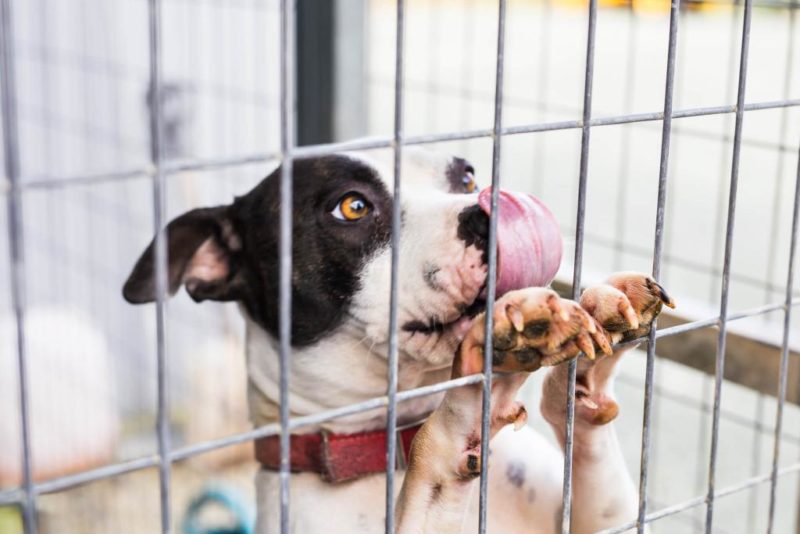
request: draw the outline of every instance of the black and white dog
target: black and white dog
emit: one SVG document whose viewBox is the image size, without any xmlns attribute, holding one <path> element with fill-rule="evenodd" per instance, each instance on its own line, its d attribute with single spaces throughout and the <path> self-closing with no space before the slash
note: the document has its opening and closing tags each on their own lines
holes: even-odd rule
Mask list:
<svg viewBox="0 0 800 534">
<path fill-rule="evenodd" d="M 530 372 L 549 365 L 540 409 L 563 445 L 566 398 L 566 366 L 556 364 L 584 352 L 579 362 L 575 437 L 573 532 L 591 532 L 635 518 L 637 500 L 611 424 L 619 409 L 612 397 L 613 373 L 620 351 L 612 352 L 612 344 L 644 334 L 663 304 L 673 305 L 663 289 L 646 275 L 622 273 L 583 293 L 580 304 L 561 298 L 545 287 L 557 271 L 562 247 L 554 218 L 536 198 L 502 191 L 500 195 L 498 225 L 498 298 L 494 307 L 494 369 L 503 374 L 493 382 L 489 525 L 492 532 L 556 532 L 559 527 L 563 454 L 527 426 L 525 408 L 513 398 Z M 294 161 L 291 391 L 289 395 L 292 416 L 302 416 L 385 395 L 387 386 L 391 219 L 393 179 L 390 156 L 346 154 Z M 402 169 L 402 220 L 399 273 L 399 390 L 407 390 L 482 371 L 483 354 L 489 190 L 477 194 L 475 171 L 466 160 L 406 149 Z M 229 205 L 192 210 L 167 226 L 169 292 L 174 293 L 183 284 L 193 300 L 239 301 L 246 324 L 249 405 L 253 424 L 262 425 L 278 420 L 278 375 L 279 170 Z M 475 530 L 480 451 L 481 386 L 473 385 L 399 403 L 399 482 L 397 532 L 469 532 Z M 381 532 L 384 522 L 386 411 L 382 408 L 338 419 L 292 437 L 291 526 L 293 532 Z M 278 532 L 277 440 L 265 437 L 256 444 L 257 457 L 265 467 L 257 474 L 259 533 Z M 142 303 L 155 300 L 154 248 L 151 243 L 136 264 L 122 291 L 129 302 Z"/>
</svg>

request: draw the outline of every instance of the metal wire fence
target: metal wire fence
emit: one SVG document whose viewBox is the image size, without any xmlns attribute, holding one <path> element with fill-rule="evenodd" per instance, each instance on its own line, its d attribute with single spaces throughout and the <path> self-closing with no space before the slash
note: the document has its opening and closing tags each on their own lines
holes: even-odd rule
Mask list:
<svg viewBox="0 0 800 534">
<path fill-rule="evenodd" d="M 392 135 L 309 146 L 296 146 L 293 101 L 296 64 L 294 33 L 294 1 L 280 1 L 280 148 L 278 152 L 178 162 L 165 157 L 163 115 L 159 98 L 153 99 L 149 119 L 150 146 L 149 165 L 101 174 L 54 177 L 21 176 L 12 0 L 0 0 L 1 68 L 4 164 L 10 250 L 12 299 L 15 318 L 22 441 L 23 484 L 18 488 L 0 491 L 0 504 L 19 503 L 23 507 L 26 533 L 36 533 L 37 497 L 125 473 L 155 467 L 159 471 L 162 532 L 172 531 L 170 474 L 173 462 L 265 436 L 281 435 L 280 515 L 282 532 L 289 532 L 290 499 L 289 437 L 292 431 L 380 407 L 388 410 L 387 434 L 397 432 L 397 403 L 471 384 L 483 384 L 483 432 L 480 489 L 479 531 L 485 533 L 490 496 L 487 485 L 491 360 L 487 358 L 483 373 L 416 389 L 398 392 L 397 281 L 400 218 L 401 154 L 405 146 L 484 138 L 492 141 L 492 188 L 487 305 L 490 309 L 495 299 L 496 248 L 497 232 L 496 214 L 503 137 L 522 134 L 564 130 L 581 130 L 572 296 L 580 297 L 584 244 L 587 233 L 585 219 L 592 129 L 599 127 L 647 122 L 661 122 L 660 161 L 651 271 L 655 280 L 661 279 L 671 143 L 674 119 L 717 115 L 734 117 L 726 223 L 724 227 L 724 253 L 720 265 L 719 314 L 672 328 L 653 329 L 647 338 L 628 343 L 647 342 L 639 485 L 639 508 L 636 520 L 604 531 L 609 533 L 635 529 L 642 533 L 647 524 L 692 508 L 706 506 L 705 531 L 712 532 L 715 500 L 768 482 L 770 490 L 768 533 L 774 531 L 776 486 L 780 476 L 800 471 L 800 462 L 781 467 L 779 462 L 789 357 L 789 334 L 793 307 L 800 301 L 793 296 L 796 239 L 800 206 L 800 162 L 797 169 L 785 297 L 782 301 L 739 311 L 728 310 L 743 124 L 748 111 L 800 107 L 800 98 L 757 102 L 746 101 L 752 0 L 744 0 L 735 105 L 673 109 L 681 4 L 680 0 L 671 2 L 663 106 L 659 111 L 598 117 L 593 114 L 592 103 L 598 2 L 589 0 L 582 113 L 579 119 L 508 126 L 503 123 L 506 0 L 498 1 L 493 127 L 413 136 L 405 134 L 403 119 L 405 84 L 405 0 L 397 0 L 394 75 L 394 125 Z M 153 226 L 161 230 L 165 222 L 165 177 L 178 172 L 224 168 L 272 161 L 281 162 L 280 365 L 280 421 L 252 430 L 188 446 L 174 447 L 170 441 L 166 330 L 166 256 L 163 232 L 156 233 L 157 292 L 156 317 L 157 393 L 157 454 L 39 482 L 33 480 L 25 327 L 26 301 L 24 293 L 26 270 L 22 205 L 26 191 L 97 184 L 146 176 L 152 180 Z M 311 415 L 291 418 L 289 413 L 291 288 L 292 162 L 296 158 L 375 148 L 391 148 L 394 152 L 394 195 L 388 385 L 385 396 Z M 658 339 L 709 327 L 718 327 L 711 438 L 706 494 L 651 511 L 648 496 L 656 345 Z M 781 310 L 784 314 L 777 413 L 775 422 L 773 460 L 769 471 L 720 489 L 716 482 L 722 392 L 728 323 Z M 572 447 L 576 363 L 570 365 L 563 489 L 562 532 L 569 533 L 572 508 Z M 162 84 L 161 0 L 148 0 L 148 14 L 150 94 L 161 94 Z M 394 531 L 395 473 L 392 462 L 387 462 L 386 532 Z M 396 458 L 396 440 L 388 439 L 387 458 Z M 492 352 L 492 336 L 487 336 L 485 352 Z M 486 329 L 492 329 L 492 314 L 486 314 Z"/>
</svg>

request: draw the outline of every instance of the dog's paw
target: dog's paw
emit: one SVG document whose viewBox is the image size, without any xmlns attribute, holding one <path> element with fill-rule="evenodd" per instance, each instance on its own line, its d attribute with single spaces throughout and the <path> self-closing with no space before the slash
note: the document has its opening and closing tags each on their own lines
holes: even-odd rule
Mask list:
<svg viewBox="0 0 800 534">
<path fill-rule="evenodd" d="M 611 382 L 614 370 L 620 359 L 622 351 L 617 351 L 611 355 L 602 355 L 595 360 L 579 359 L 577 365 L 575 392 L 575 414 L 577 422 L 584 422 L 594 426 L 607 424 L 616 418 L 619 412 L 619 407 L 612 393 Z M 545 378 L 540 408 L 544 418 L 558 429 L 562 429 L 566 413 L 566 409 L 568 370 L 567 366 L 558 366 L 550 371 Z"/>
<path fill-rule="evenodd" d="M 582 306 L 604 330 L 609 344 L 635 339 L 646 335 L 664 305 L 674 308 L 674 302 L 661 285 L 645 274 L 625 272 L 612 275 L 606 283 L 588 288 L 582 295 L 580 301 Z M 603 425 L 615 419 L 619 411 L 619 406 L 613 397 L 612 386 L 614 371 L 625 349 L 619 349 L 610 355 L 601 355 L 592 361 L 584 358 L 578 360 L 575 396 L 576 418 L 591 425 Z M 552 370 L 544 380 L 541 410 L 546 419 L 556 425 L 562 424 L 566 411 L 567 379 L 567 369 L 562 366 Z"/>
<path fill-rule="evenodd" d="M 621 272 L 611 276 L 605 284 L 591 287 L 584 291 L 580 300 L 581 305 L 609 333 L 609 341 L 613 343 L 639 338 L 648 333 L 653 321 L 662 310 L 663 305 L 674 308 L 674 302 L 661 285 L 647 275 L 633 272 Z"/>
<path fill-rule="evenodd" d="M 613 394 L 613 378 L 615 369 L 625 350 L 616 350 L 611 355 L 601 354 L 593 360 L 581 357 L 577 362 L 575 393 L 575 416 L 578 423 L 585 422 L 591 426 L 604 425 L 615 419 L 620 411 Z M 540 410 L 545 419 L 558 431 L 563 430 L 566 413 L 569 375 L 568 366 L 563 365 L 552 368 L 544 378 Z"/>
<path fill-rule="evenodd" d="M 528 288 L 507 293 L 495 302 L 493 313 L 493 370 L 499 372 L 532 372 L 543 366 L 552 366 L 574 357 L 583 352 L 590 358 L 594 358 L 597 350 L 611 354 L 607 333 L 587 311 L 574 301 L 560 298 L 554 291 L 542 288 Z M 460 355 L 460 368 L 456 375 L 466 375 L 481 372 L 483 368 L 483 348 L 485 340 L 485 321 L 482 313 L 477 317 L 462 344 Z"/>
<path fill-rule="evenodd" d="M 525 407 L 514 398 L 529 374 L 543 366 L 552 366 L 576 356 L 582 351 L 594 358 L 597 346 L 604 352 L 611 353 L 607 335 L 599 324 L 577 303 L 561 298 L 553 291 L 541 288 L 529 288 L 507 293 L 496 301 L 493 310 L 493 343 L 492 366 L 494 372 L 503 373 L 492 380 L 491 393 L 490 438 L 506 425 L 513 425 L 517 429 L 524 425 L 527 418 Z M 439 457 L 442 461 L 456 459 L 455 473 L 459 479 L 470 479 L 480 473 L 480 448 L 482 401 L 482 385 L 478 383 L 448 390 L 441 406 L 428 420 L 421 431 L 424 437 L 415 440 L 415 451 L 425 451 L 426 461 L 430 463 L 430 457 Z M 484 344 L 486 340 L 485 315 L 480 313 L 475 319 L 460 347 L 453 365 L 453 378 L 481 373 L 484 365 Z"/>
</svg>

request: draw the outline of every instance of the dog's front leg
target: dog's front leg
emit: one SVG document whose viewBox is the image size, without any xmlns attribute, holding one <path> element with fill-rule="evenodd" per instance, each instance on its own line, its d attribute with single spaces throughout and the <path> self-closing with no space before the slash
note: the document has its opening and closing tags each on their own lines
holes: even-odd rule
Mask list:
<svg viewBox="0 0 800 534">
<path fill-rule="evenodd" d="M 577 372 L 573 459 L 573 498 L 571 532 L 578 534 L 594 532 L 635 519 L 638 508 L 636 491 L 625 465 L 612 421 L 618 415 L 618 406 L 613 397 L 613 381 L 616 368 L 622 354 L 629 348 L 616 349 L 611 356 L 601 356 L 595 360 L 579 359 Z M 664 289 L 648 276 L 636 273 L 621 273 L 611 277 L 606 284 L 588 288 L 581 297 L 581 304 L 603 327 L 612 344 L 646 335 L 663 305 L 674 306 Z M 541 409 L 543 416 L 551 425 L 560 443 L 564 447 L 568 370 L 567 365 L 551 369 L 544 381 Z"/>
<path fill-rule="evenodd" d="M 397 507 L 398 533 L 458 533 L 462 531 L 476 477 L 480 476 L 482 387 L 479 383 L 447 391 L 441 404 L 417 434 L 410 453 L 409 465 Z M 594 355 L 596 346 L 610 353 L 606 335 L 590 315 L 576 303 L 561 299 L 552 291 L 540 288 L 531 288 L 508 293 L 496 301 L 493 313 L 493 371 L 503 374 L 492 381 L 490 428 L 492 437 L 508 423 L 520 427 L 528 419 L 524 406 L 514 400 L 519 388 L 530 373 L 542 366 L 553 365 L 575 356 L 581 351 Z M 453 365 L 453 378 L 479 373 L 483 370 L 483 349 L 485 338 L 485 316 L 480 314 L 460 346 Z"/>
</svg>

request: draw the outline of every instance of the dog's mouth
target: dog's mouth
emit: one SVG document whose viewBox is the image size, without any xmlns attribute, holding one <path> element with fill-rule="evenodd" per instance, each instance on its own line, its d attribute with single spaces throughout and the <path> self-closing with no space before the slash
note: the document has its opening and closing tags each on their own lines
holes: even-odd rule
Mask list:
<svg viewBox="0 0 800 534">
<path fill-rule="evenodd" d="M 557 221 L 553 215 L 540 200 L 531 195 L 499 191 L 497 201 L 499 212 L 497 223 L 497 248 L 498 258 L 496 280 L 497 298 L 509 291 L 519 288 L 549 285 L 558 270 L 562 253 L 562 243 Z M 414 320 L 404 323 L 402 331 L 412 334 L 434 335 L 453 332 L 459 338 L 466 334 L 475 316 L 486 309 L 485 294 L 485 284 L 477 298 L 463 309 L 460 315 L 447 322 L 432 317 L 426 321 Z M 488 218 L 491 212 L 491 188 L 486 188 L 478 196 L 478 205 Z"/>
<path fill-rule="evenodd" d="M 434 318 L 430 318 L 427 323 L 419 320 L 409 321 L 402 326 L 402 330 L 411 334 L 419 334 L 426 335 L 441 334 L 447 331 L 463 329 L 462 335 L 471 324 L 474 317 L 486 309 L 486 302 L 481 291 L 481 295 L 465 308 L 461 315 L 450 321 L 446 322 L 441 322 Z"/>
</svg>

